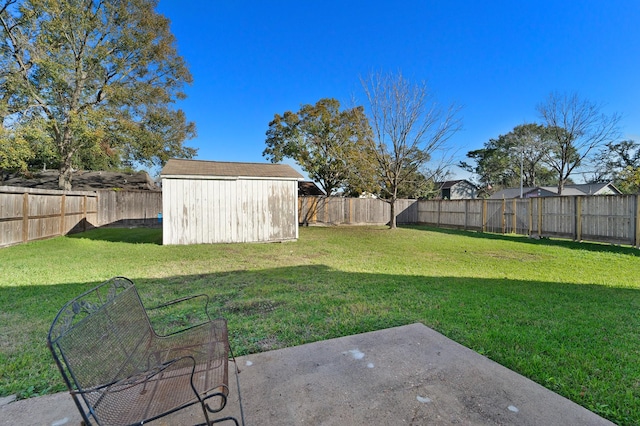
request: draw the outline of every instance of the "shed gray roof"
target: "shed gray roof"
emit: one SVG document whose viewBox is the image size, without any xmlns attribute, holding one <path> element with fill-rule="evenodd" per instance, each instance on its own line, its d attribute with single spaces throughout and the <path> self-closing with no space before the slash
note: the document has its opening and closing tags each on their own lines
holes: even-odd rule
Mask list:
<svg viewBox="0 0 640 426">
<path fill-rule="evenodd" d="M 250 177 L 269 178 L 304 179 L 301 175 L 290 166 L 285 164 L 259 163 L 225 162 L 194 160 L 176 159 L 170 159 L 161 171 L 161 176 L 195 176 L 222 177 Z"/>
</svg>

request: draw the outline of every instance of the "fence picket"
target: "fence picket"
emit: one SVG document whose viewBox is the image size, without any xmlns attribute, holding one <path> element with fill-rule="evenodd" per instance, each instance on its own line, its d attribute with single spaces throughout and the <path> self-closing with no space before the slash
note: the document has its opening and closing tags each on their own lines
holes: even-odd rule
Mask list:
<svg viewBox="0 0 640 426">
<path fill-rule="evenodd" d="M 519 200 L 508 203 L 504 200 L 398 200 L 396 206 L 398 224 L 423 224 L 437 227 L 474 230 L 482 232 L 511 233 L 620 244 L 626 244 L 640 248 L 640 203 L 637 195 L 619 195 L 615 196 L 555 197 Z M 69 192 L 9 187 L 0 187 L 0 247 L 85 230 L 95 226 L 116 225 L 158 225 L 158 216 L 162 211 L 162 192 L 146 191 L 121 191 Z M 377 199 L 299 197 L 298 216 L 301 224 L 383 225 L 389 223 L 390 207 L 387 202 Z"/>
<path fill-rule="evenodd" d="M 640 248 L 640 205 L 635 194 L 611 196 L 569 197 L 542 197 L 535 199 L 515 199 L 508 203 L 504 200 L 397 200 L 396 205 L 398 224 L 422 224 L 437 227 L 474 230 L 482 232 L 511 233 L 541 237 L 557 237 L 589 241 L 631 245 Z M 316 197 L 300 197 L 299 204 L 301 218 L 316 218 L 308 224 L 380 225 L 388 223 L 390 211 L 388 202 L 377 199 L 363 199 L 332 197 L 320 199 L 325 208 L 323 217 L 309 211 L 310 206 L 318 206 L 318 200 L 311 202 L 306 199 Z M 326 208 L 331 203 L 332 209 Z"/>
</svg>

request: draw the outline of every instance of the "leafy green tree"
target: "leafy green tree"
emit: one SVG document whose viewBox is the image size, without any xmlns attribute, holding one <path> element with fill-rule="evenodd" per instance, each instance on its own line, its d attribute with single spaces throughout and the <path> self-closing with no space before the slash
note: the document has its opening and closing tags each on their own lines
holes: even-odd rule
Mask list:
<svg viewBox="0 0 640 426">
<path fill-rule="evenodd" d="M 184 112 L 170 108 L 176 100 L 184 98 L 183 86 L 191 81 L 191 76 L 182 58 L 178 55 L 168 19 L 156 12 L 157 0 L 5 0 L 0 5 L 0 110 L 6 130 L 18 137 L 24 129 L 37 128 L 44 130 L 43 139 L 36 143 L 42 148 L 53 146 L 60 173 L 59 184 L 61 189 L 71 189 L 72 167 L 90 168 L 123 163 L 162 164 L 170 157 L 194 157 L 196 150 L 183 145 L 184 141 L 195 135 L 195 125 L 186 120 Z"/>
<path fill-rule="evenodd" d="M 621 174 L 627 174 L 629 169 L 635 169 L 640 167 L 640 144 L 632 140 L 624 140 L 619 142 L 608 142 L 605 146 L 595 157 L 595 174 L 592 181 L 597 182 L 613 182 L 617 185 L 621 178 Z"/>
<path fill-rule="evenodd" d="M 391 205 L 390 229 L 396 228 L 395 202 L 399 197 L 401 187 L 430 162 L 434 153 L 445 148 L 445 142 L 461 127 L 457 116 L 458 108 L 453 105 L 444 111 L 439 105 L 428 90 L 425 83 L 414 84 L 405 79 L 400 72 L 396 75 L 379 73 L 370 75 L 368 79 L 361 81 L 369 103 L 369 113 L 374 136 L 370 151 L 373 155 L 372 160 L 377 166 L 380 188 L 379 195 Z"/>
<path fill-rule="evenodd" d="M 619 172 L 616 183 L 621 192 L 628 194 L 636 194 L 640 193 L 640 167 L 627 166 Z"/>
<path fill-rule="evenodd" d="M 486 142 L 484 148 L 468 152 L 467 157 L 476 162 L 475 166 L 465 162 L 461 162 L 460 167 L 479 176 L 480 185 L 493 191 L 503 188 L 519 186 L 522 170 L 523 186 L 528 187 L 534 187 L 540 185 L 557 184 L 552 170 L 547 167 L 543 163 L 547 150 L 551 149 L 549 129 L 539 124 L 531 123 L 517 126 L 509 133 L 490 140 Z"/>
<path fill-rule="evenodd" d="M 551 93 L 545 102 L 538 105 L 537 109 L 550 133 L 550 149 L 546 151 L 544 159 L 547 165 L 555 171 L 558 182 L 558 195 L 561 195 L 565 184 L 573 172 L 579 167 L 599 148 L 609 142 L 615 141 L 618 136 L 618 127 L 621 117 L 617 114 L 607 115 L 602 112 L 603 107 L 586 99 L 582 99 L 576 94 L 565 94 Z"/>
<path fill-rule="evenodd" d="M 10 134 L 0 127 L 0 184 L 4 181 L 6 174 L 14 172 L 26 172 L 28 167 L 28 161 L 32 158 L 33 154 L 28 141 L 20 137 L 17 138 Z"/>
<path fill-rule="evenodd" d="M 371 138 L 371 129 L 361 106 L 340 111 L 340 103 L 335 99 L 325 98 L 319 100 L 315 105 L 307 104 L 302 106 L 298 112 L 287 111 L 283 115 L 275 114 L 274 118 L 269 124 L 266 141 L 267 147 L 262 154 L 273 162 L 279 162 L 286 158 L 292 158 L 314 181 L 319 182 L 326 194 L 331 195 L 351 182 L 352 187 L 364 188 L 367 184 L 363 178 L 353 175 L 353 170 L 361 168 L 359 163 L 368 147 L 367 141 Z"/>
</svg>

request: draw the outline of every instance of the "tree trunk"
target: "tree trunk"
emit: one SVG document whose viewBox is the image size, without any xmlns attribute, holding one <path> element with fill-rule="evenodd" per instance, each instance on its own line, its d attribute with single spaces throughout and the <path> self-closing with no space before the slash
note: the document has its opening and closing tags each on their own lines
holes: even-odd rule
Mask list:
<svg viewBox="0 0 640 426">
<path fill-rule="evenodd" d="M 391 217 L 389 223 L 390 229 L 396 229 L 396 224 L 395 205 L 395 199 L 390 200 L 390 213 Z"/>
<path fill-rule="evenodd" d="M 72 161 L 74 152 L 75 152 L 72 146 L 72 137 L 70 128 L 67 124 L 62 133 L 56 132 L 56 139 L 58 139 L 58 148 L 61 155 L 61 163 L 59 169 L 59 174 L 58 185 L 60 190 L 69 191 L 72 189 Z"/>
<path fill-rule="evenodd" d="M 58 183 L 59 189 L 66 191 L 70 191 L 72 188 L 72 168 L 64 163 L 60 167 L 59 172 L 59 176 Z"/>
</svg>

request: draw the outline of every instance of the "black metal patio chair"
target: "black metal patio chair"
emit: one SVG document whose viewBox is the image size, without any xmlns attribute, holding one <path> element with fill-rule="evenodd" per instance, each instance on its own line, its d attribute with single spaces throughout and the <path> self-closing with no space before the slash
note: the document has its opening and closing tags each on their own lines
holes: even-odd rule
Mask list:
<svg viewBox="0 0 640 426">
<path fill-rule="evenodd" d="M 229 393 L 228 378 L 228 364 L 230 354 L 236 377 L 241 421 L 244 426 L 237 366 L 229 345 L 226 320 L 220 318 L 207 321 L 167 335 L 160 335 L 155 332 L 133 282 L 123 277 L 115 277 L 73 299 L 62 308 L 54 320 L 48 335 L 48 345 L 65 382 L 86 424 L 111 425 L 140 425 L 197 404 L 201 405 L 205 425 L 229 420 L 239 426 L 238 419 L 229 416 L 213 419 L 211 415 L 222 411 L 226 406 Z M 161 306 L 169 306 L 198 297 L 206 297 L 205 312 L 208 305 L 208 296 L 198 295 L 172 301 Z"/>
</svg>

